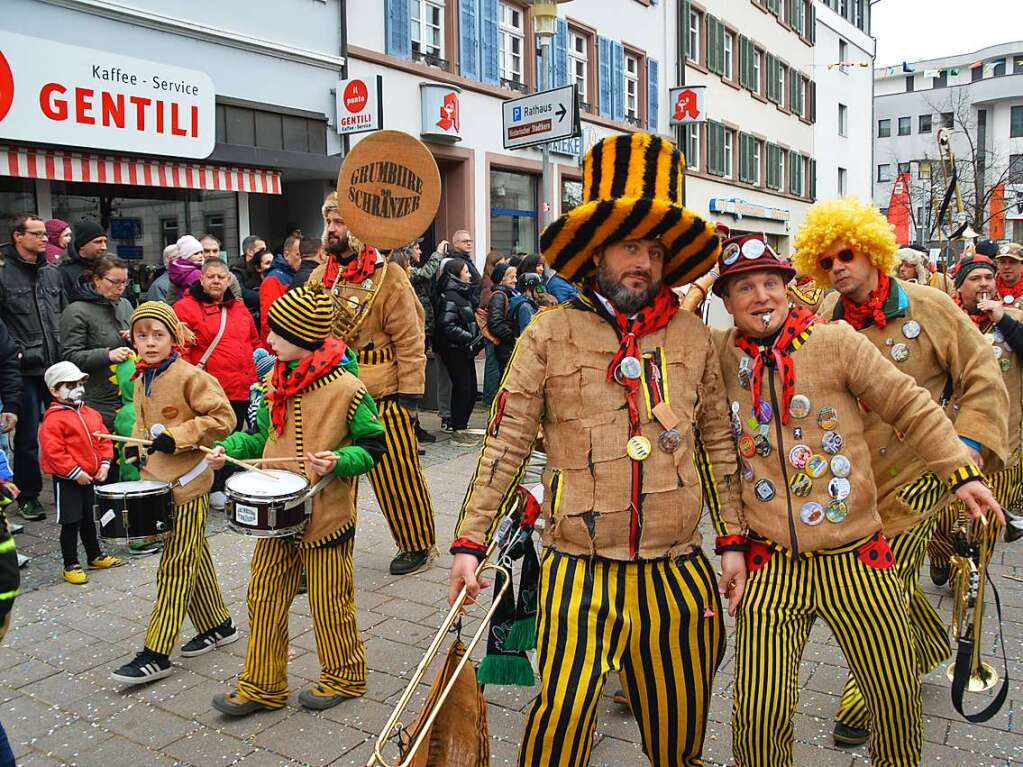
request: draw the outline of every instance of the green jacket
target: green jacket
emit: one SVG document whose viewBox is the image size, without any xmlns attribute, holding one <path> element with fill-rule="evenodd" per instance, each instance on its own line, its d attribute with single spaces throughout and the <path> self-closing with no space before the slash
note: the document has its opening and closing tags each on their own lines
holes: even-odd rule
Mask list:
<svg viewBox="0 0 1023 767">
<path fill-rule="evenodd" d="M 431 337 L 434 324 L 434 307 L 433 303 L 434 295 L 434 278 L 438 271 L 443 257 L 440 252 L 435 252 L 419 267 L 413 267 L 410 272 L 410 281 L 423 307 L 425 318 L 426 335 Z"/>
</svg>

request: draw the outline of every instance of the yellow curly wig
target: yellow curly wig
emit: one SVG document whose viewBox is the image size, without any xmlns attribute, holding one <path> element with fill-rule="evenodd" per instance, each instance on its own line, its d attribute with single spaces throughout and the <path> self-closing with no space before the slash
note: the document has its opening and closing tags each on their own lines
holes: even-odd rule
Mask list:
<svg viewBox="0 0 1023 767">
<path fill-rule="evenodd" d="M 898 247 L 892 226 L 874 205 L 854 197 L 847 197 L 840 199 L 820 201 L 811 207 L 795 238 L 796 253 L 793 259 L 793 266 L 801 273 L 811 276 L 821 286 L 831 286 L 830 276 L 818 266 L 818 256 L 839 240 L 844 240 L 853 248 L 866 254 L 872 263 L 885 274 L 892 273 L 898 261 L 896 253 Z"/>
</svg>

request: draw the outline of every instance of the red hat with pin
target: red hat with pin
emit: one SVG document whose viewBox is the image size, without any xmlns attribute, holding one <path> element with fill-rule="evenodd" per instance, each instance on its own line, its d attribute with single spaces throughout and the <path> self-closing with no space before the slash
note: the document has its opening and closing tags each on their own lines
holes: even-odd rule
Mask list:
<svg viewBox="0 0 1023 767">
<path fill-rule="evenodd" d="M 718 262 L 718 270 L 719 276 L 712 288 L 713 292 L 720 297 L 723 293 L 726 281 L 733 276 L 759 270 L 771 270 L 781 273 L 786 283 L 793 279 L 796 273 L 788 261 L 781 259 L 766 242 L 763 233 L 754 233 L 725 238 Z"/>
</svg>

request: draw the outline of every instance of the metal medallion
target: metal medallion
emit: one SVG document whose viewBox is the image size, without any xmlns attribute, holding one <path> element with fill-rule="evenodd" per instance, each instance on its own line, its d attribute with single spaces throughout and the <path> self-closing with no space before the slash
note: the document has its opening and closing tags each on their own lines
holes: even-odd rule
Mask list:
<svg viewBox="0 0 1023 767">
<path fill-rule="evenodd" d="M 741 249 L 743 257 L 749 260 L 756 260 L 762 256 L 766 249 L 766 245 L 764 241 L 760 239 L 747 239 L 742 245 Z"/>
<path fill-rule="evenodd" d="M 774 414 L 772 406 L 766 400 L 760 400 L 759 404 L 756 410 L 755 416 L 759 424 L 768 424 L 772 419 Z"/>
<path fill-rule="evenodd" d="M 791 465 L 798 470 L 803 470 L 807 462 L 813 454 L 812 450 L 806 445 L 800 444 L 795 446 L 790 450 L 788 458 Z"/>
<path fill-rule="evenodd" d="M 906 339 L 914 339 L 920 336 L 921 330 L 920 324 L 915 320 L 909 320 L 902 325 L 902 333 Z"/>
<path fill-rule="evenodd" d="M 751 384 L 753 365 L 752 360 L 748 357 L 743 357 L 740 362 L 737 376 L 741 387 L 748 390 L 751 388 Z"/>
<path fill-rule="evenodd" d="M 904 362 L 909 359 L 910 353 L 908 346 L 903 343 L 898 343 L 891 348 L 890 355 L 895 362 L 900 363 Z"/>
<path fill-rule="evenodd" d="M 818 478 L 824 475 L 829 470 L 829 461 L 824 455 L 814 454 L 807 460 L 803 470 L 813 478 Z"/>
<path fill-rule="evenodd" d="M 811 493 L 813 485 L 813 480 L 810 476 L 803 472 L 798 472 L 790 478 L 789 485 L 790 489 L 794 495 L 801 497 L 807 496 Z"/>
<path fill-rule="evenodd" d="M 1002 372 L 1006 372 L 1010 370 L 1011 366 L 1010 360 L 1006 357 L 1002 357 L 999 361 L 999 365 Z"/>
<path fill-rule="evenodd" d="M 833 456 L 830 462 L 831 473 L 836 477 L 848 477 L 851 472 L 851 461 L 844 455 L 839 454 Z"/>
<path fill-rule="evenodd" d="M 652 447 L 650 440 L 643 435 L 638 435 L 629 439 L 627 443 L 627 453 L 630 458 L 637 461 L 644 461 L 649 457 Z"/>
<path fill-rule="evenodd" d="M 746 458 L 752 458 L 756 453 L 756 445 L 752 436 L 747 434 L 743 434 L 739 437 L 737 445 L 740 455 Z"/>
<path fill-rule="evenodd" d="M 841 501 L 845 500 L 849 495 L 851 491 L 851 484 L 848 478 L 841 477 L 833 477 L 828 484 L 828 493 L 833 499 Z"/>
<path fill-rule="evenodd" d="M 619 368 L 623 377 L 630 380 L 634 380 L 640 378 L 642 374 L 642 364 L 637 358 L 630 356 L 626 356 L 620 361 Z"/>
<path fill-rule="evenodd" d="M 848 506 L 844 501 L 838 500 L 832 500 L 826 507 L 824 513 L 828 521 L 837 524 L 843 522 L 848 515 Z"/>
<path fill-rule="evenodd" d="M 745 458 L 740 458 L 740 471 L 741 479 L 746 482 L 752 482 L 755 476 L 753 468 L 749 461 Z"/>
<path fill-rule="evenodd" d="M 372 279 L 366 279 L 361 282 L 363 288 L 370 291 L 373 287 L 373 283 Z"/>
<path fill-rule="evenodd" d="M 826 431 L 822 438 L 822 447 L 825 452 L 830 455 L 835 455 L 839 453 L 844 443 L 844 439 L 838 432 L 832 431 Z"/>
<path fill-rule="evenodd" d="M 772 449 L 769 440 L 764 435 L 758 434 L 754 436 L 755 449 L 756 454 L 762 457 L 766 457 L 770 455 Z"/>
<path fill-rule="evenodd" d="M 659 447 L 666 453 L 673 453 L 678 450 L 681 445 L 682 439 L 680 432 L 674 429 L 669 429 L 664 431 L 659 435 L 658 440 Z"/>
<path fill-rule="evenodd" d="M 834 430 L 838 424 L 838 415 L 836 409 L 830 406 L 824 406 L 818 411 L 817 420 L 819 427 L 826 431 Z"/>
<path fill-rule="evenodd" d="M 894 339 L 892 338 L 886 338 L 884 342 L 884 346 L 891 347 L 894 343 Z"/>
<path fill-rule="evenodd" d="M 807 417 L 811 410 L 811 403 L 809 398 L 805 395 L 797 394 L 792 397 L 789 407 L 789 412 L 791 417 L 797 419 L 802 419 Z"/>
<path fill-rule="evenodd" d="M 760 479 L 754 485 L 754 493 L 760 502 L 767 502 L 773 499 L 777 493 L 774 485 L 769 479 Z"/>
<path fill-rule="evenodd" d="M 1010 295 L 1008 295 L 1003 298 L 1003 303 L 1007 305 L 1011 305 L 1015 302 L 1015 298 Z"/>
<path fill-rule="evenodd" d="M 800 520 L 805 524 L 809 526 L 815 526 L 821 523 L 824 519 L 824 507 L 818 502 L 811 501 L 804 504 L 800 511 Z"/>
<path fill-rule="evenodd" d="M 730 405 L 730 409 L 732 413 L 738 415 L 741 411 L 741 404 L 737 401 L 732 401 Z"/>
</svg>

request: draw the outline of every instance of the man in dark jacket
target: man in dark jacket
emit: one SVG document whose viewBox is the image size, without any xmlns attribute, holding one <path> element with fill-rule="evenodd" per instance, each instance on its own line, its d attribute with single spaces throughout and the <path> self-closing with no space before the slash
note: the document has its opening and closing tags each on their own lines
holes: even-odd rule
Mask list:
<svg viewBox="0 0 1023 767">
<path fill-rule="evenodd" d="M 66 299 L 71 301 L 78 297 L 80 278 L 91 262 L 107 251 L 107 234 L 100 224 L 90 220 L 84 220 L 73 226 L 73 239 L 59 265 L 59 270 Z"/>
<path fill-rule="evenodd" d="M 289 285 L 289 290 L 301 287 L 305 284 L 313 270 L 322 263 L 324 257 L 322 243 L 319 238 L 303 237 L 299 245 L 300 263 Z"/>
<path fill-rule="evenodd" d="M 43 381 L 43 373 L 48 367 L 61 359 L 59 322 L 66 300 L 59 270 L 46 264 L 46 233 L 44 221 L 34 214 L 21 214 L 14 219 L 10 233 L 12 244 L 3 248 L 3 262 L 0 266 L 0 321 L 5 323 L 20 353 L 20 371 L 22 390 L 19 411 L 20 422 L 14 438 L 14 481 L 20 490 L 19 511 L 26 520 L 44 519 L 45 515 L 37 499 L 43 485 L 39 465 L 37 434 L 43 409 L 48 399 L 48 392 Z"/>
<path fill-rule="evenodd" d="M 19 350 L 5 323 L 0 320 L 0 404 L 2 408 L 0 415 L 0 433 L 9 433 L 16 427 L 21 404 L 22 382 L 19 370 Z"/>
</svg>

